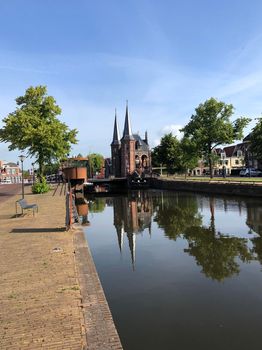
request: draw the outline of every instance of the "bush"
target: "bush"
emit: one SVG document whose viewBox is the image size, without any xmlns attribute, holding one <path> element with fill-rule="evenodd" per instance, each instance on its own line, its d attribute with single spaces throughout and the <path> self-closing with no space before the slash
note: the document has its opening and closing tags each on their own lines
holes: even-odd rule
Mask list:
<svg viewBox="0 0 262 350">
<path fill-rule="evenodd" d="M 41 182 L 36 182 L 32 187 L 32 192 L 35 194 L 40 194 L 48 192 L 51 188 L 49 184 L 47 184 L 46 180 L 43 176 L 41 180 Z"/>
</svg>

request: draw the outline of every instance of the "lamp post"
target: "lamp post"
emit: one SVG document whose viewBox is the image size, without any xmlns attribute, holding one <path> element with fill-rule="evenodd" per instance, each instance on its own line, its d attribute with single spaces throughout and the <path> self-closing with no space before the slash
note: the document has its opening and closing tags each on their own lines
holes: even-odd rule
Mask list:
<svg viewBox="0 0 262 350">
<path fill-rule="evenodd" d="M 225 162 L 226 154 L 224 150 L 224 148 L 222 154 L 221 152 L 222 166 L 222 174 L 225 179 L 226 176 L 226 171 Z"/>
<path fill-rule="evenodd" d="M 34 173 L 34 167 L 35 163 L 30 164 L 32 165 L 32 181 L 34 185 L 34 178 L 35 180 Z"/>
<path fill-rule="evenodd" d="M 246 167 L 248 170 L 248 176 L 251 177 L 250 163 L 249 152 L 249 148 L 246 142 L 245 147 L 245 157 Z"/>
<path fill-rule="evenodd" d="M 24 155 L 20 155 L 19 158 L 21 162 L 22 178 L 22 199 L 24 199 L 24 180 L 23 167 L 23 163 L 25 159 L 25 156 Z"/>
</svg>

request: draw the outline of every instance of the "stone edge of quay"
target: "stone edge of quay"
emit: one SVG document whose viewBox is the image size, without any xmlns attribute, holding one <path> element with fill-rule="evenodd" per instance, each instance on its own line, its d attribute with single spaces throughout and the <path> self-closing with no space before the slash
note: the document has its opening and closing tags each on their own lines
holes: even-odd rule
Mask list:
<svg viewBox="0 0 262 350">
<path fill-rule="evenodd" d="M 110 310 L 101 282 L 98 275 L 88 243 L 83 230 L 80 224 L 74 224 L 71 229 L 74 231 L 73 239 L 75 252 L 75 260 L 76 272 L 79 283 L 81 296 L 81 306 L 83 315 L 86 339 L 84 339 L 84 350 L 98 349 L 105 350 L 122 350 L 123 348 Z"/>
</svg>

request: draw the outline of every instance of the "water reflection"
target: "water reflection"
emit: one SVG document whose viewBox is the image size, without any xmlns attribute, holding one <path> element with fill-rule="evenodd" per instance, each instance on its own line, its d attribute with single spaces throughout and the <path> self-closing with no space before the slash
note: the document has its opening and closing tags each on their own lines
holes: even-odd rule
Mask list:
<svg viewBox="0 0 262 350">
<path fill-rule="evenodd" d="M 262 210 L 258 202 L 255 206 L 253 201 L 244 201 L 240 199 L 229 200 L 231 199 L 198 196 L 194 194 L 180 194 L 173 192 L 164 193 L 159 191 L 147 191 L 143 192 L 134 192 L 125 197 L 99 198 L 90 204 L 90 211 L 97 212 L 103 211 L 106 206 L 113 206 L 113 223 L 116 230 L 117 242 L 121 253 L 125 234 L 128 240 L 132 266 L 135 267 L 136 251 L 136 236 L 146 230 L 150 236 L 152 223 L 156 223 L 168 239 L 175 241 L 179 238 L 186 242 L 187 246 L 183 252 L 193 257 L 197 265 L 201 266 L 201 271 L 205 276 L 214 280 L 220 281 L 240 273 L 240 262 L 247 263 L 253 260 L 257 260 L 262 264 Z M 250 238 L 239 237 L 238 231 L 230 234 L 216 230 L 216 211 L 225 213 L 234 211 L 246 216 L 247 231 L 251 234 Z M 203 221 L 203 215 L 205 211 L 205 225 Z"/>
<path fill-rule="evenodd" d="M 196 227 L 201 226 L 202 222 L 202 217 L 198 211 L 198 205 L 196 197 L 188 195 L 186 196 L 179 196 L 175 193 L 171 193 L 167 196 L 164 196 L 164 192 L 159 195 L 154 195 L 153 201 L 156 212 L 154 219 L 154 221 L 158 223 L 158 226 L 164 230 L 165 235 L 171 239 L 175 240 L 179 237 L 181 237 L 181 234 L 185 232 L 188 228 L 196 226 Z"/>
<path fill-rule="evenodd" d="M 250 205 L 250 203 L 247 203 L 247 218 L 246 222 L 249 228 L 251 233 L 254 232 L 258 234 L 260 236 L 252 238 L 251 240 L 253 244 L 253 253 L 255 253 L 259 262 L 262 264 L 262 207 L 257 203 Z"/>
<path fill-rule="evenodd" d="M 259 200 L 238 197 L 206 196 L 189 193 L 150 190 L 146 192 L 129 193 L 128 196 L 101 198 L 89 203 L 91 226 L 85 229 L 90 248 L 118 330 L 125 349 L 171 350 L 175 348 L 186 350 L 191 349 L 226 349 L 237 350 L 249 348 L 259 349 L 261 345 L 260 328 L 262 295 L 261 265 L 262 261 L 262 210 Z"/>
<path fill-rule="evenodd" d="M 88 214 L 89 210 L 88 203 L 86 199 L 81 192 L 77 192 L 76 194 L 75 192 L 75 204 L 78 216 L 81 217 L 81 224 L 84 226 L 89 226 L 90 224 L 89 220 L 88 219 Z"/>
<path fill-rule="evenodd" d="M 112 202 L 113 208 L 113 223 L 116 229 L 116 230 L 120 252 L 122 251 L 124 234 L 126 233 L 128 240 L 131 256 L 131 258 L 133 269 L 135 265 L 136 234 L 143 232 L 146 228 L 151 235 L 151 224 L 153 213 L 152 197 L 149 194 L 149 192 L 137 192 L 138 195 L 130 194 L 129 197 L 115 197 Z"/>
<path fill-rule="evenodd" d="M 247 245 L 248 240 L 243 238 L 231 237 L 221 234 L 215 230 L 214 220 L 211 220 L 210 227 L 191 227 L 184 235 L 188 242 L 188 248 L 183 250 L 195 258 L 197 264 L 202 267 L 202 271 L 206 276 L 215 280 L 222 281 L 226 278 L 231 276 L 240 272 L 239 265 L 236 258 L 240 258 L 241 262 L 248 262 L 253 259 L 253 255 Z"/>
</svg>

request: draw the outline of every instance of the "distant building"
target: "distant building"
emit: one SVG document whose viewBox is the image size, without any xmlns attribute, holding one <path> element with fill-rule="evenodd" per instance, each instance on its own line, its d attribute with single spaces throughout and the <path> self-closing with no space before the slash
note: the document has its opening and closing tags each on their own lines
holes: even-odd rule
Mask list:
<svg viewBox="0 0 262 350">
<path fill-rule="evenodd" d="M 14 163 L 10 162 L 7 162 L 0 160 L 0 182 L 3 183 L 20 183 L 22 179 L 22 174 L 18 165 Z"/>
<path fill-rule="evenodd" d="M 132 134 L 130 121 L 129 117 L 128 104 L 126 107 L 126 111 L 124 129 L 122 138 L 120 139 L 119 135 L 119 131 L 116 113 L 115 118 L 113 135 L 113 139 L 111 145 L 111 174 L 116 177 L 125 177 L 132 174 L 136 172 L 140 175 L 151 174 L 151 153 L 148 142 L 147 131 L 143 140 L 138 134 Z"/>
<path fill-rule="evenodd" d="M 227 146 L 223 148 L 215 148 L 213 152 L 218 156 L 218 160 L 214 162 L 213 171 L 214 169 L 214 175 L 222 175 L 224 170 L 226 175 L 238 175 L 240 170 L 246 166 L 254 166 L 254 163 L 257 164 L 254 160 L 250 152 L 249 148 L 249 144 L 245 141 L 235 145 Z M 192 175 L 209 175 L 209 167 L 208 162 L 201 158 L 198 162 L 198 166 L 191 171 Z"/>
<path fill-rule="evenodd" d="M 246 148 L 246 144 L 244 143 L 239 143 L 239 144 L 223 147 L 225 148 L 216 148 L 215 150 L 216 154 L 220 157 L 220 160 L 215 164 L 214 171 L 216 175 L 222 174 L 223 168 L 224 166 L 226 174 L 227 175 L 238 175 L 240 170 L 245 166 Z"/>
</svg>

